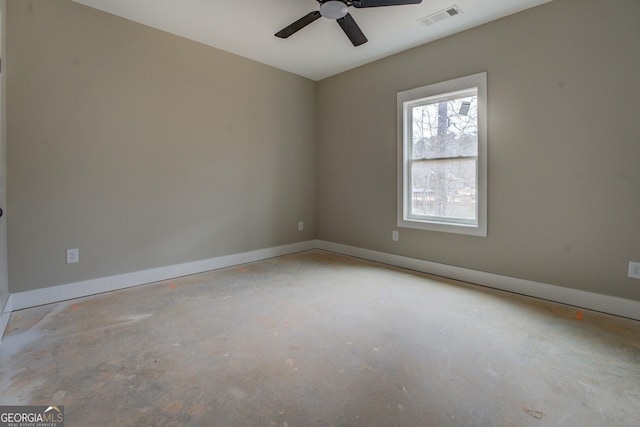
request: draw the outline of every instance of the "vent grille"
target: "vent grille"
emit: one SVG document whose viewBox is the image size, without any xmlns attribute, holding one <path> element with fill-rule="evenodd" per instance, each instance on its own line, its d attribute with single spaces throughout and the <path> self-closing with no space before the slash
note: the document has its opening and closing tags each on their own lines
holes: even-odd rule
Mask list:
<svg viewBox="0 0 640 427">
<path fill-rule="evenodd" d="M 427 16 L 419 19 L 418 21 L 427 26 L 432 25 L 436 23 L 463 13 L 461 9 L 456 5 L 452 6 Z"/>
</svg>

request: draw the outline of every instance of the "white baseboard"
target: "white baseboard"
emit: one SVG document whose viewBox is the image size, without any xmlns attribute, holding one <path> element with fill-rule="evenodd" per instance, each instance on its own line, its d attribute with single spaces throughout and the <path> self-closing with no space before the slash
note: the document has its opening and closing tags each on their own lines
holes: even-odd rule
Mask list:
<svg viewBox="0 0 640 427">
<path fill-rule="evenodd" d="M 640 320 L 640 302 L 568 288 L 453 266 L 320 240 L 312 240 L 292 244 L 186 263 L 78 282 L 11 294 L 3 312 L 0 322 L 0 333 L 3 332 L 12 310 L 17 310 L 106 292 L 203 272 L 313 249 L 320 249 L 404 268 L 498 289 L 633 319 Z"/>
<path fill-rule="evenodd" d="M 18 310 L 97 294 L 160 281 L 246 263 L 308 250 L 316 248 L 317 244 L 315 240 L 311 240 L 281 246 L 257 250 L 186 263 L 111 276 L 16 293 L 12 294 L 13 300 L 13 310 Z"/>
<path fill-rule="evenodd" d="M 640 320 L 640 302 L 631 300 L 547 284 L 453 266 L 402 256 L 319 240 L 316 245 L 320 249 L 413 270 L 480 285 L 533 297 L 633 319 Z"/>
<path fill-rule="evenodd" d="M 0 314 L 0 344 L 3 337 L 11 315 L 12 309 L 12 299 L 14 298 L 10 294 L 7 301 Z"/>
</svg>

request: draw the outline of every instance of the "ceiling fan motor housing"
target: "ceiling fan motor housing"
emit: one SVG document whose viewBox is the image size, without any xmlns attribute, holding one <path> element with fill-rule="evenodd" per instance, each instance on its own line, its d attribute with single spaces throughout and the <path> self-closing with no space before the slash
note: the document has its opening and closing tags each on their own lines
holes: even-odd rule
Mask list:
<svg viewBox="0 0 640 427">
<path fill-rule="evenodd" d="M 326 18 L 335 20 L 340 19 L 347 15 L 348 11 L 348 7 L 346 2 L 339 0 L 328 0 L 321 3 L 320 8 L 320 12 L 322 16 Z"/>
</svg>

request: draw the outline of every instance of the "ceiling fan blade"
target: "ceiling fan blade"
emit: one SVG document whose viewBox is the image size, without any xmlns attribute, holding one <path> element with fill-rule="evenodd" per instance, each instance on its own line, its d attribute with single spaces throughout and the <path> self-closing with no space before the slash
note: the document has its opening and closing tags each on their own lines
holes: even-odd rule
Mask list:
<svg viewBox="0 0 640 427">
<path fill-rule="evenodd" d="M 282 38 L 287 38 L 316 20 L 321 17 L 320 11 L 313 11 L 276 33 L 275 36 Z"/>
<path fill-rule="evenodd" d="M 368 41 L 364 34 L 359 27 L 351 15 L 348 12 L 343 18 L 337 19 L 338 23 L 349 38 L 354 46 L 358 46 L 363 44 Z"/>
<path fill-rule="evenodd" d="M 423 0 L 352 0 L 352 6 L 358 8 L 365 8 L 387 6 L 405 5 L 416 4 L 420 4 Z"/>
</svg>

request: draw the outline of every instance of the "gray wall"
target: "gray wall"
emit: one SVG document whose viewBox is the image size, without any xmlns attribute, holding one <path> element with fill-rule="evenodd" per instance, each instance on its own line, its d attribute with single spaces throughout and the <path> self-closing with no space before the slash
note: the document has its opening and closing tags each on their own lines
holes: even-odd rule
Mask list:
<svg viewBox="0 0 640 427">
<path fill-rule="evenodd" d="M 382 60 L 317 83 L 66 1 L 8 1 L 8 92 L 9 268 L 11 293 L 251 250 L 315 238 L 640 301 L 640 282 L 627 278 L 628 260 L 640 261 L 640 243 L 635 226 L 640 214 L 640 59 L 638 50 L 640 5 L 636 0 L 560 0 Z M 396 92 L 481 71 L 489 71 L 489 235 L 485 238 L 400 229 L 400 242 L 390 241 L 396 218 Z M 80 264 L 65 265 L 65 248 L 80 248 Z M 297 232 L 297 220 L 305 220 L 305 232 Z"/>
<path fill-rule="evenodd" d="M 318 93 L 318 237 L 325 240 L 458 266 L 640 301 L 640 281 L 627 278 L 629 260 L 640 261 L 640 83 L 640 24 L 640 1 L 558 0 L 544 5 L 321 81 Z M 399 242 L 391 242 L 391 231 L 396 229 L 396 92 L 482 71 L 488 71 L 488 179 L 489 183 L 488 234 L 486 238 L 401 229 Z"/>
<path fill-rule="evenodd" d="M 6 74 L 5 70 L 6 66 L 6 17 L 7 5 L 6 0 L 0 0 L 1 30 L 0 38 L 1 42 L 0 50 L 2 61 L 2 71 L 0 74 L 0 208 L 6 211 L 7 204 L 6 203 Z M 0 221 L 0 313 L 1 313 L 9 297 L 9 291 L 7 269 L 7 248 L 6 244 L 7 228 L 6 215 Z"/>
<path fill-rule="evenodd" d="M 8 1 L 8 127 L 9 269 L 11 293 L 308 240 L 315 237 L 315 150 L 316 84 L 312 81 L 67 1 Z M 65 265 L 65 249 L 78 247 L 80 263 Z M 305 231 L 297 231 L 298 220 L 305 220 Z"/>
</svg>

